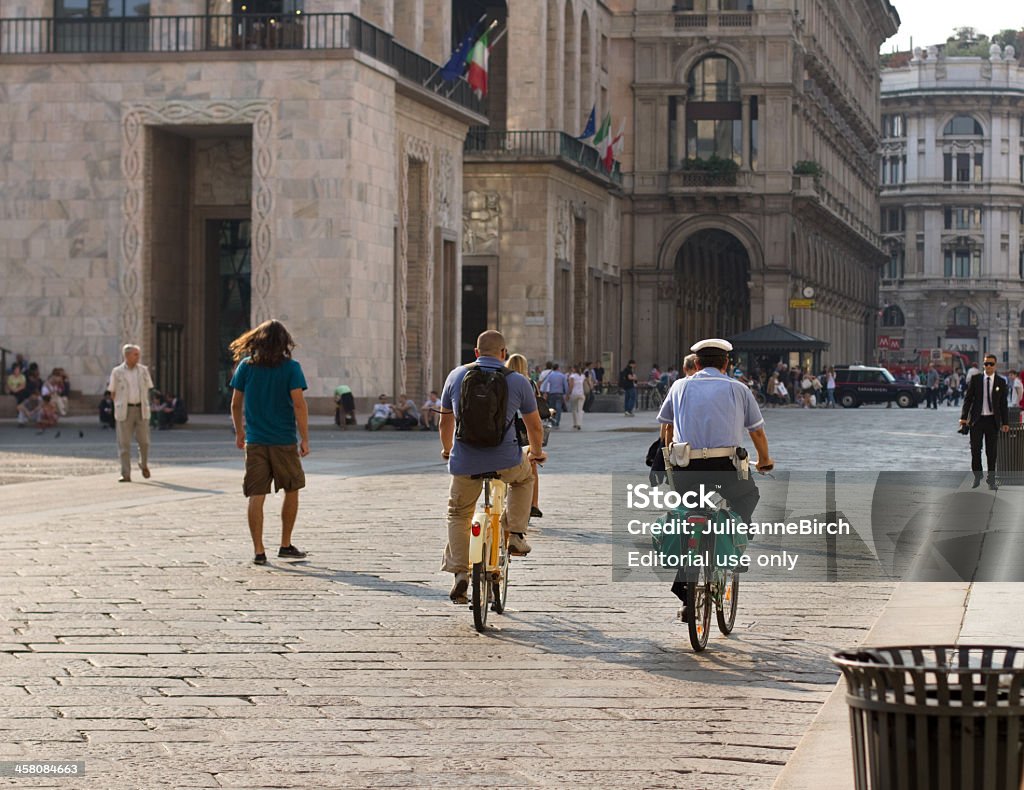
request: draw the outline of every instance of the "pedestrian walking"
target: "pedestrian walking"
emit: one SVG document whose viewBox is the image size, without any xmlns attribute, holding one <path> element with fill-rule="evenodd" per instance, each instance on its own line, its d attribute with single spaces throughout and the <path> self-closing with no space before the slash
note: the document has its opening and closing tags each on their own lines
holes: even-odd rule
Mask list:
<svg viewBox="0 0 1024 790">
<path fill-rule="evenodd" d="M 133 344 L 127 344 L 122 347 L 123 363 L 112 369 L 107 387 L 114 402 L 114 414 L 121 469 L 120 482 L 131 482 L 131 442 L 134 435 L 139 454 L 139 467 L 143 477 L 148 479 L 151 475 L 148 465 L 151 408 L 149 395 L 154 386 L 148 368 L 140 362 L 141 348 Z"/>
<path fill-rule="evenodd" d="M 634 416 L 634 410 L 636 406 L 637 392 L 636 382 L 637 384 L 636 363 L 632 358 L 620 373 L 619 380 L 619 386 L 624 392 L 624 412 L 625 416 Z"/>
<path fill-rule="evenodd" d="M 583 421 L 583 408 L 586 397 L 585 388 L 586 378 L 580 371 L 580 366 L 573 366 L 572 371 L 568 377 L 568 396 L 573 418 L 573 426 L 574 430 L 581 430 Z"/>
<path fill-rule="evenodd" d="M 934 364 L 930 364 L 926 376 L 926 386 L 927 408 L 938 409 L 940 378 Z"/>
<path fill-rule="evenodd" d="M 1005 379 L 996 374 L 996 359 L 994 355 L 985 355 L 983 362 L 984 373 L 973 376 L 968 384 L 959 422 L 961 427 L 969 426 L 970 445 L 975 488 L 979 485 L 982 475 L 981 449 L 984 440 L 987 464 L 989 488 L 996 488 L 997 447 L 998 431 L 1008 431 L 1007 383 Z"/>
<path fill-rule="evenodd" d="M 237 366 L 229 384 L 232 389 L 231 414 L 238 448 L 245 451 L 245 474 L 242 491 L 248 499 L 248 524 L 254 549 L 254 564 L 265 565 L 267 560 L 263 539 L 263 505 L 273 483 L 275 491 L 284 490 L 281 518 L 282 526 L 278 558 L 301 559 L 308 555 L 292 544 L 292 535 L 297 516 L 299 490 L 306 486 L 301 458 L 309 455 L 308 410 L 304 395 L 307 386 L 301 366 L 291 355 L 296 343 L 281 321 L 271 319 L 238 337 L 229 346 Z"/>
<path fill-rule="evenodd" d="M 539 507 L 539 468 L 537 464 L 533 464 L 533 472 L 534 484 L 532 501 L 530 513 L 530 518 L 542 518 L 543 514 Z M 506 362 L 506 367 L 528 378 L 528 363 L 526 357 L 517 353 L 512 353 Z M 516 420 L 517 436 L 520 446 L 529 447 L 529 439 L 525 421 L 521 413 L 517 412 Z M 540 413 L 542 400 L 537 383 L 531 379 L 530 383 L 533 389 L 535 397 L 538 402 L 538 413 Z"/>
<path fill-rule="evenodd" d="M 834 367 L 827 367 L 826 378 L 826 406 L 829 408 L 836 408 L 836 401 L 835 397 L 836 385 L 836 377 Z"/>
<path fill-rule="evenodd" d="M 548 376 L 546 376 L 540 386 L 541 392 L 547 396 L 548 403 L 555 410 L 550 422 L 553 428 L 559 429 L 561 417 L 566 405 L 566 398 L 568 394 L 568 380 L 564 373 L 560 371 L 558 363 L 552 363 L 552 367 Z"/>
</svg>

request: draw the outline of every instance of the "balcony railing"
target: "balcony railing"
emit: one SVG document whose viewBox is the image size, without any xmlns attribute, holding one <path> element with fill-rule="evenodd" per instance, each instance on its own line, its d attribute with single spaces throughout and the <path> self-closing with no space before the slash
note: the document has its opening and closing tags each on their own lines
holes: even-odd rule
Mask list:
<svg viewBox="0 0 1024 790">
<path fill-rule="evenodd" d="M 674 13 L 675 20 L 674 24 L 676 29 L 715 28 L 748 28 L 754 25 L 755 16 L 753 12 L 703 12 L 685 11 L 677 9 Z"/>
<path fill-rule="evenodd" d="M 600 176 L 620 186 L 622 178 L 618 162 L 614 162 L 610 173 L 606 170 L 596 149 L 561 131 L 484 131 L 473 128 L 467 137 L 464 148 L 465 154 L 476 154 L 501 158 L 547 160 L 560 160 L 580 169 Z"/>
<path fill-rule="evenodd" d="M 34 18 L 0 19 L 0 55 L 111 53 L 165 53 L 243 51 L 247 53 L 288 50 L 335 50 L 354 49 L 396 69 L 401 77 L 422 86 L 430 80 L 430 90 L 477 114 L 484 115 L 482 103 L 463 80 L 450 86 L 435 77 L 439 65 L 395 42 L 390 34 L 351 13 L 269 14 L 210 15 L 107 18 Z"/>
</svg>

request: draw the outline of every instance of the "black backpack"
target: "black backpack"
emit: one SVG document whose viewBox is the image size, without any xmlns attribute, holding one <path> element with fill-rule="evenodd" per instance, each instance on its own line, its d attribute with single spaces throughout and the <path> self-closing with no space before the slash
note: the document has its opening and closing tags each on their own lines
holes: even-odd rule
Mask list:
<svg viewBox="0 0 1024 790">
<path fill-rule="evenodd" d="M 462 381 L 456 416 L 456 439 L 474 447 L 496 447 L 501 445 L 512 422 L 506 420 L 508 401 L 508 388 L 507 377 L 513 372 L 507 368 L 483 368 L 477 362 L 467 366 L 468 370 Z"/>
</svg>

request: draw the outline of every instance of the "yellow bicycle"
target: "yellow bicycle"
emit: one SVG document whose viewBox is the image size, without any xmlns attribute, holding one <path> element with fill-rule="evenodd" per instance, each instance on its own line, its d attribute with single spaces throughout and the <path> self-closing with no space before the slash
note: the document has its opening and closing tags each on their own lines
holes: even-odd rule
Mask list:
<svg viewBox="0 0 1024 790">
<path fill-rule="evenodd" d="M 510 558 L 508 547 L 508 536 L 501 527 L 500 518 L 504 509 L 507 487 L 499 478 L 496 471 L 472 476 L 476 479 L 483 479 L 483 509 L 475 512 L 471 524 L 469 554 L 471 569 L 471 605 L 476 631 L 483 632 L 486 628 L 488 613 L 492 610 L 498 614 L 504 613 L 507 598 Z"/>
</svg>

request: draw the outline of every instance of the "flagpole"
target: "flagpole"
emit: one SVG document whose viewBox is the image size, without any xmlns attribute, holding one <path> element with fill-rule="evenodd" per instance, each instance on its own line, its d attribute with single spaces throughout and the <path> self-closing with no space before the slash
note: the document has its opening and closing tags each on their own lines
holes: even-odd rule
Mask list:
<svg viewBox="0 0 1024 790">
<path fill-rule="evenodd" d="M 498 20 L 495 18 L 483 33 L 477 38 L 477 42 L 485 35 L 486 35 L 498 25 Z M 504 35 L 507 31 L 507 25 L 498 35 L 493 42 L 488 43 L 488 50 L 490 50 Z M 449 99 L 457 88 L 459 82 L 455 81 L 452 87 L 444 96 Z M 468 82 L 463 74 L 460 78 L 463 82 Z M 472 47 L 469 51 L 472 52 Z"/>
<path fill-rule="evenodd" d="M 425 87 L 429 87 L 431 83 L 444 67 L 445 63 L 437 66 L 431 74 L 423 84 Z M 486 18 L 486 12 L 471 26 L 470 31 L 476 29 Z"/>
</svg>

